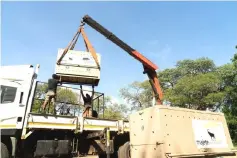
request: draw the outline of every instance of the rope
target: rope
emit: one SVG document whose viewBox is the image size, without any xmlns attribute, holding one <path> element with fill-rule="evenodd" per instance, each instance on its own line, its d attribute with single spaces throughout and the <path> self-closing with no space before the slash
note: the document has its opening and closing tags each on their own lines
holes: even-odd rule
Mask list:
<svg viewBox="0 0 237 158">
<path fill-rule="evenodd" d="M 72 46 L 71 46 L 70 50 L 73 50 L 77 42 L 80 35 L 80 31 L 77 35 L 76 39 Z"/>
<path fill-rule="evenodd" d="M 63 53 L 59 59 L 58 58 L 57 64 L 59 65 L 61 61 L 68 51 L 68 50 L 72 50 L 74 49 L 80 35 L 82 32 L 82 37 L 83 37 L 87 52 L 90 52 L 94 59 L 96 63 L 98 68 L 100 69 L 100 66 L 99 61 L 98 61 L 96 52 L 92 46 L 84 31 L 83 25 L 84 27 L 85 23 L 81 22 L 81 24 L 78 30 L 74 36 L 73 38 L 68 45 L 64 50 Z"/>
<path fill-rule="evenodd" d="M 77 31 L 73 38 L 69 43 L 67 47 L 65 48 L 63 53 L 59 59 L 58 58 L 57 64 L 59 65 L 62 59 L 66 54 L 70 48 L 73 42 L 77 36 L 79 32 Z"/>
</svg>

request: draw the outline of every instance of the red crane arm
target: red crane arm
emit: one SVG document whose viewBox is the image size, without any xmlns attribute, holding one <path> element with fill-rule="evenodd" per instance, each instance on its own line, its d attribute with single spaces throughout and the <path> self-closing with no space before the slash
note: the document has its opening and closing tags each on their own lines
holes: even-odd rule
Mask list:
<svg viewBox="0 0 237 158">
<path fill-rule="evenodd" d="M 144 73 L 145 73 L 148 75 L 154 94 L 155 95 L 157 104 L 161 104 L 161 100 L 163 96 L 156 71 L 158 68 L 157 66 L 148 59 L 142 55 L 142 54 L 137 51 L 121 40 L 111 32 L 98 23 L 88 15 L 85 15 L 82 20 L 82 23 L 86 23 L 87 24 L 97 31 L 103 35 L 108 39 L 121 48 L 125 51 L 143 64 L 144 69 Z"/>
<path fill-rule="evenodd" d="M 84 22 L 103 35 L 108 39 L 130 54 L 132 56 L 141 62 L 146 66 L 154 70 L 155 70 L 159 68 L 153 63 L 137 51 L 131 47 L 121 40 L 116 36 L 105 28 L 90 17 L 90 16 L 87 15 L 83 17 L 83 22 Z"/>
</svg>

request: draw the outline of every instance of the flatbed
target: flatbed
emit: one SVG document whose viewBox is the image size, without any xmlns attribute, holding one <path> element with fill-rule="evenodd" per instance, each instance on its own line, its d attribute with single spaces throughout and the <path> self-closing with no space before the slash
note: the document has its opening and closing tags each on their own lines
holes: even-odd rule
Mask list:
<svg viewBox="0 0 237 158">
<path fill-rule="evenodd" d="M 128 121 L 120 120 L 104 119 L 98 118 L 87 118 L 72 116 L 57 115 L 45 114 L 33 113 L 29 113 L 27 128 L 32 130 L 43 129 L 65 129 L 72 130 L 76 132 L 89 131 L 99 131 L 103 130 L 108 127 L 110 128 L 110 131 L 120 131 L 122 128 L 124 132 L 128 132 L 129 130 L 129 123 Z"/>
</svg>

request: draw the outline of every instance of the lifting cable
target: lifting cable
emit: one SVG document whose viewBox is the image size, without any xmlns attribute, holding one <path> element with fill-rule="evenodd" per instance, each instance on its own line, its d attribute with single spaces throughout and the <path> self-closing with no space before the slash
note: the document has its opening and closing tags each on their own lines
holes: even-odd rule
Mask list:
<svg viewBox="0 0 237 158">
<path fill-rule="evenodd" d="M 61 61 L 68 51 L 68 50 L 72 50 L 74 49 L 80 35 L 81 33 L 86 47 L 87 52 L 90 52 L 96 63 L 98 68 L 100 69 L 100 65 L 98 60 L 96 52 L 85 33 L 84 28 L 84 23 L 82 23 L 79 28 L 78 30 L 71 41 L 69 42 L 68 46 L 64 49 L 63 53 L 59 59 L 58 59 L 57 63 L 59 66 Z"/>
</svg>

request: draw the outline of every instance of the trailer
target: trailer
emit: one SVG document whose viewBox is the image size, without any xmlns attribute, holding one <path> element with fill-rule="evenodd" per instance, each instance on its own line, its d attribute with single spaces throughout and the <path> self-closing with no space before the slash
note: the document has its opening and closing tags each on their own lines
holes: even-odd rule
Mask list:
<svg viewBox="0 0 237 158">
<path fill-rule="evenodd" d="M 216 158 L 236 158 L 237 149 L 236 151 L 233 146 L 224 114 L 219 112 L 201 111 L 175 107 L 170 107 L 162 105 L 156 105 L 158 106 L 151 107 L 132 114 L 131 113 L 129 121 L 130 123 L 130 144 L 121 148 L 125 151 L 129 150 L 132 158 L 192 158 L 194 157 L 199 158 L 203 157 Z M 127 158 L 126 155 L 121 157 Z"/>
</svg>

